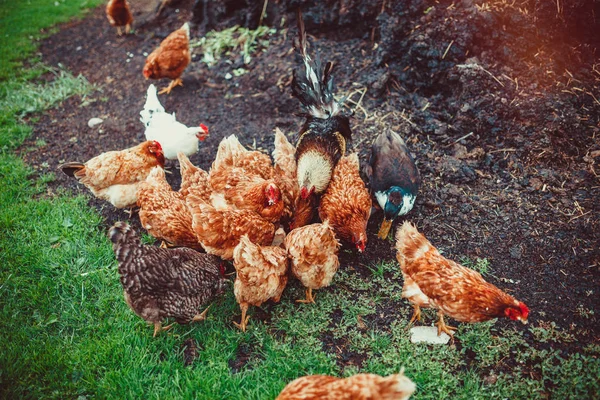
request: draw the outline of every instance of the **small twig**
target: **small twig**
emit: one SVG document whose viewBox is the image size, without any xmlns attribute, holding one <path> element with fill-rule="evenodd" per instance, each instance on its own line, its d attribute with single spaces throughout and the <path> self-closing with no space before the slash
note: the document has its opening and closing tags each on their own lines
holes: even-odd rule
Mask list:
<svg viewBox="0 0 600 400">
<path fill-rule="evenodd" d="M 592 212 L 592 210 L 589 211 L 585 213 L 572 218 L 568 221 L 569 223 L 576 219 L 577 219 L 586 215 Z"/>
<path fill-rule="evenodd" d="M 263 6 L 260 17 L 259 21 L 258 26 L 261 26 L 262 24 L 263 19 L 266 13 L 266 9 L 268 4 L 268 0 L 265 0 L 263 4 Z"/>
<path fill-rule="evenodd" d="M 447 47 L 444 53 L 441 58 L 443 60 L 446 56 L 448 52 L 453 44 L 454 40 L 451 40 L 451 41 Z"/>
<path fill-rule="evenodd" d="M 359 107 L 362 101 L 362 100 L 366 93 L 368 88 L 365 87 L 355 107 L 352 111 L 354 112 L 355 111 L 357 107 Z"/>
<path fill-rule="evenodd" d="M 498 83 L 503 87 L 505 85 L 490 72 L 478 64 L 461 64 L 456 66 L 459 68 L 468 69 L 472 69 L 481 70 L 488 74 L 490 76 Z"/>
<path fill-rule="evenodd" d="M 467 138 L 471 136 L 475 132 L 471 132 L 457 139 L 453 142 L 445 146 L 445 147 L 449 147 L 461 141 L 462 140 Z"/>
<path fill-rule="evenodd" d="M 490 154 L 500 152 L 513 152 L 517 150 L 514 148 L 509 148 L 507 149 L 500 149 L 489 151 L 488 154 Z"/>
</svg>

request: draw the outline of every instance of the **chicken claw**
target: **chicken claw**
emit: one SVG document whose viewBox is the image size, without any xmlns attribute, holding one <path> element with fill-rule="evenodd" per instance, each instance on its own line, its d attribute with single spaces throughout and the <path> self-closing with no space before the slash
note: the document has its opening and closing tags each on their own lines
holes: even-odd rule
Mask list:
<svg viewBox="0 0 600 400">
<path fill-rule="evenodd" d="M 247 314 L 246 313 L 248 308 L 248 304 L 243 302 L 240 306 L 242 313 L 241 320 L 239 324 L 235 322 L 233 322 L 233 324 L 244 332 L 246 331 L 246 328 L 248 321 L 250 317 L 245 315 Z"/>
<path fill-rule="evenodd" d="M 295 300 L 299 303 L 305 303 L 303 304 L 310 303 L 315 303 L 314 297 L 312 293 L 312 289 L 310 288 L 309 287 L 306 291 L 306 299 Z"/>
<path fill-rule="evenodd" d="M 181 79 L 179 78 L 172 80 L 169 85 L 165 88 L 159 91 L 158 94 L 165 94 L 163 93 L 169 94 L 174 87 L 179 86 L 183 86 L 183 83 Z"/>
<path fill-rule="evenodd" d="M 436 323 L 437 328 L 438 326 L 438 336 L 442 333 L 440 332 L 444 332 L 447 334 L 453 339 L 454 332 L 457 328 L 445 324 L 444 320 L 444 316 L 442 312 L 438 312 L 439 319 L 438 323 Z"/>
<path fill-rule="evenodd" d="M 416 321 L 421 321 L 421 313 L 420 306 L 416 305 L 414 305 L 414 312 L 412 317 L 410 321 L 409 320 L 409 325 L 414 323 Z"/>
<path fill-rule="evenodd" d="M 162 326 L 161 322 L 154 322 L 154 330 L 153 337 L 157 337 L 155 336 L 161 331 L 166 331 L 170 329 L 174 324 L 175 323 L 171 323 L 170 325 L 163 327 Z"/>
</svg>

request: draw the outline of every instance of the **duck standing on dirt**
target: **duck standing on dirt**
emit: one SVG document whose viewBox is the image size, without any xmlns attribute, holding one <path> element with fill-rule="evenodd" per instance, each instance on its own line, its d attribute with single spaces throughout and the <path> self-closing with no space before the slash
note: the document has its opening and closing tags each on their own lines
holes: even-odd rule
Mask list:
<svg viewBox="0 0 600 400">
<path fill-rule="evenodd" d="M 385 132 L 381 132 L 372 145 L 369 162 L 365 170 L 370 182 L 370 191 L 383 211 L 384 217 L 378 235 L 382 240 L 387 237 L 393 222 L 396 217 L 407 214 L 413 207 L 420 184 L 420 176 L 414 161 L 403 139 L 395 132 L 389 130 Z"/>
<path fill-rule="evenodd" d="M 298 17 L 298 24 L 299 36 L 296 48 L 303 60 L 303 71 L 294 71 L 292 83 L 292 93 L 300 102 L 306 119 L 299 135 L 299 139 L 296 146 L 297 176 L 301 198 L 306 199 L 315 194 L 322 194 L 326 189 L 331 179 L 335 166 L 345 153 L 347 144 L 351 139 L 351 132 L 348 116 L 343 114 L 341 105 L 334 99 L 333 88 L 332 63 L 328 62 L 322 72 L 319 59 L 312 60 L 306 51 L 307 39 L 300 11 Z"/>
</svg>

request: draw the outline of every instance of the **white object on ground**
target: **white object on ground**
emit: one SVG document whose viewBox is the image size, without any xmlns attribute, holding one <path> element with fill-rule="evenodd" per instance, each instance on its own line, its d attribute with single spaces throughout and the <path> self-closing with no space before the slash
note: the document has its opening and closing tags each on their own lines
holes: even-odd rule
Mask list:
<svg viewBox="0 0 600 400">
<path fill-rule="evenodd" d="M 100 118 L 92 118 L 88 121 L 88 125 L 91 129 L 92 128 L 102 123 L 104 121 Z"/>
<path fill-rule="evenodd" d="M 421 342 L 432 344 L 447 344 L 451 337 L 444 332 L 443 331 L 439 337 L 437 327 L 429 326 L 415 326 L 410 329 L 412 343 L 423 343 Z"/>
</svg>

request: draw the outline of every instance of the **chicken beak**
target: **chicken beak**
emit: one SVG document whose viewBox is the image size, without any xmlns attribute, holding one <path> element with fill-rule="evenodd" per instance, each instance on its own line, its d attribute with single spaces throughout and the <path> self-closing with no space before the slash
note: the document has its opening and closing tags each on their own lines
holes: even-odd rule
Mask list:
<svg viewBox="0 0 600 400">
<path fill-rule="evenodd" d="M 275 201 L 272 199 L 268 199 L 268 205 L 271 206 L 275 204 Z"/>
<path fill-rule="evenodd" d="M 388 220 L 384 218 L 381 225 L 378 235 L 379 240 L 380 239 L 386 239 L 392 226 L 393 220 Z"/>
<path fill-rule="evenodd" d="M 525 325 L 529 324 L 528 323 L 528 321 L 524 319 L 521 319 L 521 322 Z"/>
</svg>

